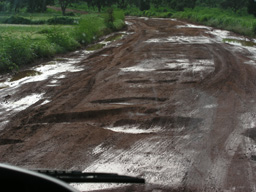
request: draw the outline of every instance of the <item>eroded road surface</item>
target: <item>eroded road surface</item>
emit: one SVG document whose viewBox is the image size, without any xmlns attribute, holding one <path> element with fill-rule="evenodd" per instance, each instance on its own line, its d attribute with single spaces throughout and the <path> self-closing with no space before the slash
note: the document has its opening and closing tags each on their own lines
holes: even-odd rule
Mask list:
<svg viewBox="0 0 256 192">
<path fill-rule="evenodd" d="M 1 103 L 0 161 L 28 168 L 40 168 L 81 170 L 93 172 L 109 172 L 146 178 L 147 185 L 97 185 L 87 184 L 74 186 L 82 191 L 134 191 L 244 191 L 256 191 L 256 144 L 256 48 L 238 44 L 249 40 L 231 33 L 207 27 L 188 24 L 180 21 L 165 19 L 127 18 L 128 29 L 124 37 L 109 44 L 100 50 L 84 54 L 76 52 L 69 55 L 70 60 L 80 56 L 76 62 L 66 61 L 74 67 L 70 70 L 64 70 L 35 81 L 21 80 L 16 87 L 11 87 L 15 84 L 2 81 L 1 96 Z M 54 66 L 53 62 L 40 67 Z M 31 100 L 35 101 L 31 104 L 25 105 Z M 223 38 L 229 39 L 225 44 Z M 20 106 L 16 109 L 13 104 Z"/>
</svg>

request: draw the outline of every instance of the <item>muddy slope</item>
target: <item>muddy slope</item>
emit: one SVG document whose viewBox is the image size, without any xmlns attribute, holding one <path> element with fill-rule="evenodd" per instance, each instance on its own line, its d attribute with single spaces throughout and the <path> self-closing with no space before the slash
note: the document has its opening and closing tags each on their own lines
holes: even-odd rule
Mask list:
<svg viewBox="0 0 256 192">
<path fill-rule="evenodd" d="M 57 87 L 45 86 L 51 79 L 24 84 L 17 93 L 21 97 L 33 92 L 45 92 L 44 97 L 50 101 L 44 104 L 42 99 L 18 114 L 9 117 L 10 122 L 1 129 L 0 136 L 0 161 L 29 168 L 76 169 L 90 171 L 113 172 L 143 177 L 148 181 L 145 186 L 103 186 L 97 187 L 80 185 L 76 187 L 83 191 L 109 187 L 108 191 L 223 191 L 255 191 L 256 139 L 255 113 L 256 109 L 255 97 L 256 93 L 256 49 L 223 43 L 222 36 L 234 36 L 234 38 L 242 38 L 230 33 L 201 26 L 195 26 L 174 20 L 162 19 L 127 18 L 129 35 L 86 57 L 75 65 L 85 69 L 66 75 Z"/>
</svg>

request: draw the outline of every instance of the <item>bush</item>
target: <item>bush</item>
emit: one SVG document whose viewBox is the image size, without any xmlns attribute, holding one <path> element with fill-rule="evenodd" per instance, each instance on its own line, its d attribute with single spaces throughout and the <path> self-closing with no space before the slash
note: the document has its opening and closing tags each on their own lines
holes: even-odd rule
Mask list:
<svg viewBox="0 0 256 192">
<path fill-rule="evenodd" d="M 114 26 L 114 30 L 121 30 L 125 25 L 125 21 L 124 23 L 125 17 L 125 15 L 123 11 L 114 11 L 113 16 L 114 16 L 114 20 L 113 24 Z"/>
<path fill-rule="evenodd" d="M 61 31 L 61 29 L 53 29 L 52 31 L 51 29 L 47 35 L 47 38 L 49 42 L 53 43 L 59 46 L 63 49 L 63 52 L 67 51 L 71 51 L 79 47 L 80 46 L 78 42 L 73 38 L 72 39 L 71 35 L 65 32 Z"/>
<path fill-rule="evenodd" d="M 0 72 L 4 72 L 4 71 L 17 69 L 19 67 L 14 63 L 12 62 L 10 56 L 5 52 L 6 51 L 2 49 L 2 51 L 0 48 Z"/>
<path fill-rule="evenodd" d="M 138 17 L 142 16 L 142 11 L 138 10 L 140 9 L 136 7 L 130 7 L 130 8 L 125 10 L 124 14 L 127 16 L 129 15 L 130 16 L 140 16 Z"/>
<path fill-rule="evenodd" d="M 5 42 L 6 40 L 5 47 L 4 46 L 5 50 L 6 53 L 9 57 L 12 63 L 16 64 L 17 66 L 24 65 L 28 64 L 29 63 L 36 58 L 36 56 L 33 51 L 31 47 L 31 41 L 27 38 L 17 38 L 11 37 L 13 38 L 7 37 L 6 36 Z"/>
<path fill-rule="evenodd" d="M 113 8 L 108 8 L 104 17 L 105 23 L 106 24 L 108 28 L 113 29 L 114 29 L 114 20 L 115 20 L 114 16 L 114 12 Z"/>
<path fill-rule="evenodd" d="M 73 12 L 68 12 L 64 14 L 66 15 L 64 16 L 69 16 L 73 17 L 77 15 Z"/>
<path fill-rule="evenodd" d="M 182 12 L 178 12 L 174 14 L 174 17 L 184 19 L 188 19 L 194 22 L 198 22 L 198 23 L 220 28 L 232 31 L 243 35 L 247 35 L 250 36 L 255 35 L 255 30 L 253 25 L 255 22 L 255 20 L 253 16 L 247 15 L 246 16 L 244 12 L 236 13 L 232 11 L 228 10 L 223 10 L 219 8 L 213 8 L 197 7 L 193 9 L 186 9 Z M 241 16 L 242 13 L 245 16 Z"/>
<path fill-rule="evenodd" d="M 54 56 L 54 55 L 56 52 L 56 50 L 54 44 L 53 44 L 46 40 L 42 40 L 40 41 L 36 41 L 32 43 L 31 47 L 37 58 L 46 58 Z"/>
<path fill-rule="evenodd" d="M 17 16 L 12 16 L 3 21 L 3 23 L 8 24 L 23 24 L 27 25 L 38 24 L 43 24 L 47 23 L 43 20 L 37 20 L 33 21 L 29 19 L 23 17 Z"/>
<path fill-rule="evenodd" d="M 7 11 L 9 8 L 9 3 L 7 2 L 0 2 L 0 11 L 3 12 Z"/>
<path fill-rule="evenodd" d="M 59 24 L 70 25 L 76 24 L 76 20 L 72 18 L 66 17 L 53 17 L 55 18 L 48 19 L 47 22 L 48 24 L 53 25 Z"/>
<path fill-rule="evenodd" d="M 75 32 L 76 36 L 76 39 L 82 44 L 87 44 L 91 43 L 97 39 L 98 39 L 98 37 L 104 34 L 104 30 L 106 30 L 106 26 L 102 17 L 93 15 L 83 15 L 79 21 L 79 25 L 76 28 Z"/>
<path fill-rule="evenodd" d="M 252 27 L 253 35 L 256 35 L 256 22 L 254 22 Z"/>
<path fill-rule="evenodd" d="M 18 16 L 12 16 L 10 17 L 3 22 L 6 24 L 32 24 L 32 21 L 28 19 Z"/>
<path fill-rule="evenodd" d="M 150 1 L 148 0 L 144 0 L 140 1 L 140 10 L 142 11 L 151 9 L 150 8 Z"/>
</svg>

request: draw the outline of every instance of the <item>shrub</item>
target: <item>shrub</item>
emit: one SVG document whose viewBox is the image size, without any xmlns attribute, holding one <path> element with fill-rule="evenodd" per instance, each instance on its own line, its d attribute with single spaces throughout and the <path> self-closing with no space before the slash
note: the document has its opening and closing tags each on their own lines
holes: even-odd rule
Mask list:
<svg viewBox="0 0 256 192">
<path fill-rule="evenodd" d="M 7 2 L 0 2 L 0 11 L 3 12 L 7 11 L 9 8 L 9 3 Z"/>
<path fill-rule="evenodd" d="M 39 40 L 41 41 L 36 41 L 32 43 L 31 47 L 37 58 L 45 58 L 55 56 L 53 55 L 57 52 L 56 51 L 54 44 L 53 44 L 46 40 Z"/>
<path fill-rule="evenodd" d="M 23 24 L 27 25 L 36 24 L 44 24 L 47 22 L 43 20 L 37 20 L 33 21 L 29 19 L 23 17 L 17 16 L 12 16 L 3 21 L 3 23 L 8 24 Z"/>
<path fill-rule="evenodd" d="M 254 22 L 252 28 L 253 35 L 256 35 L 256 22 Z"/>
<path fill-rule="evenodd" d="M 114 29 L 116 30 L 120 30 L 124 28 L 125 24 L 126 23 L 122 20 L 120 19 L 115 21 L 114 22 Z"/>
<path fill-rule="evenodd" d="M 73 17 L 77 15 L 73 12 L 68 12 L 64 15 L 66 16 L 70 16 Z"/>
<path fill-rule="evenodd" d="M 8 18 L 2 23 L 9 24 L 32 24 L 32 21 L 28 19 L 18 16 L 12 16 Z"/>
<path fill-rule="evenodd" d="M 83 15 L 79 21 L 79 25 L 77 26 L 75 30 L 76 38 L 81 44 L 87 44 L 91 43 L 97 39 L 100 36 L 104 34 L 104 30 L 106 30 L 106 25 L 104 24 L 104 20 L 102 17 L 93 15 Z"/>
<path fill-rule="evenodd" d="M 150 8 L 150 1 L 148 0 L 144 0 L 140 1 L 140 10 L 142 11 L 151 9 Z"/>
<path fill-rule="evenodd" d="M 16 64 L 17 66 L 24 65 L 25 65 L 29 63 L 34 59 L 36 58 L 36 56 L 33 51 L 31 47 L 30 40 L 27 38 L 17 38 L 11 37 L 13 38 L 7 37 L 6 37 L 5 41 L 8 43 L 5 43 L 5 51 L 6 53 L 9 57 L 12 63 Z"/>
<path fill-rule="evenodd" d="M 14 63 L 12 62 L 10 56 L 4 51 L 6 50 L 0 49 L 0 72 L 4 72 L 4 71 L 17 69 L 19 67 Z"/>
<path fill-rule="evenodd" d="M 63 51 L 70 51 L 75 49 L 79 47 L 80 46 L 78 42 L 73 38 L 72 38 L 70 34 L 65 32 L 60 29 L 51 29 L 47 35 L 47 38 L 50 43 L 53 43 L 63 48 Z"/>
<path fill-rule="evenodd" d="M 39 25 L 46 24 L 46 21 L 44 20 L 35 20 L 30 23 L 32 24 Z"/>
<path fill-rule="evenodd" d="M 228 30 L 245 35 L 251 36 L 256 35 L 255 31 L 256 29 L 254 26 L 255 20 L 253 16 L 247 15 L 244 12 L 236 13 L 232 11 L 228 10 L 223 10 L 219 8 L 213 8 L 197 7 L 194 9 L 186 9 L 182 12 L 178 12 L 174 14 L 174 17 L 179 18 L 186 19 L 203 24 Z M 245 16 L 241 16 L 242 13 Z"/>
<path fill-rule="evenodd" d="M 108 8 L 104 17 L 105 23 L 108 28 L 113 29 L 114 29 L 114 20 L 115 20 L 114 16 L 114 12 L 113 8 Z"/>
<path fill-rule="evenodd" d="M 62 24 L 67 25 L 71 25 L 76 24 L 76 20 L 72 18 L 66 17 L 53 17 L 55 18 L 51 18 L 47 20 L 47 23 L 51 25 Z"/>
<path fill-rule="evenodd" d="M 125 15 L 123 11 L 114 11 L 113 16 L 114 14 L 114 19 L 116 20 L 120 20 L 119 19 L 124 21 L 125 19 Z"/>
</svg>

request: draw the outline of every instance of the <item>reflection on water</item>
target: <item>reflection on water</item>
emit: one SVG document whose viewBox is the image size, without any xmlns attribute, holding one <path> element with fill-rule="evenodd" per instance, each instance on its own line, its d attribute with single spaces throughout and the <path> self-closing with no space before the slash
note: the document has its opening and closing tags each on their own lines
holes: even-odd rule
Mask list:
<svg viewBox="0 0 256 192">
<path fill-rule="evenodd" d="M 249 40 L 231 39 L 233 38 L 227 38 L 223 39 L 223 41 L 224 43 L 228 43 L 236 45 L 247 46 L 251 47 L 256 46 L 256 43 L 253 42 Z"/>
<path fill-rule="evenodd" d="M 25 71 L 21 71 L 15 74 L 10 81 L 16 81 L 22 79 L 26 77 L 34 76 L 42 74 L 42 73 L 35 70 L 27 70 Z"/>
</svg>

